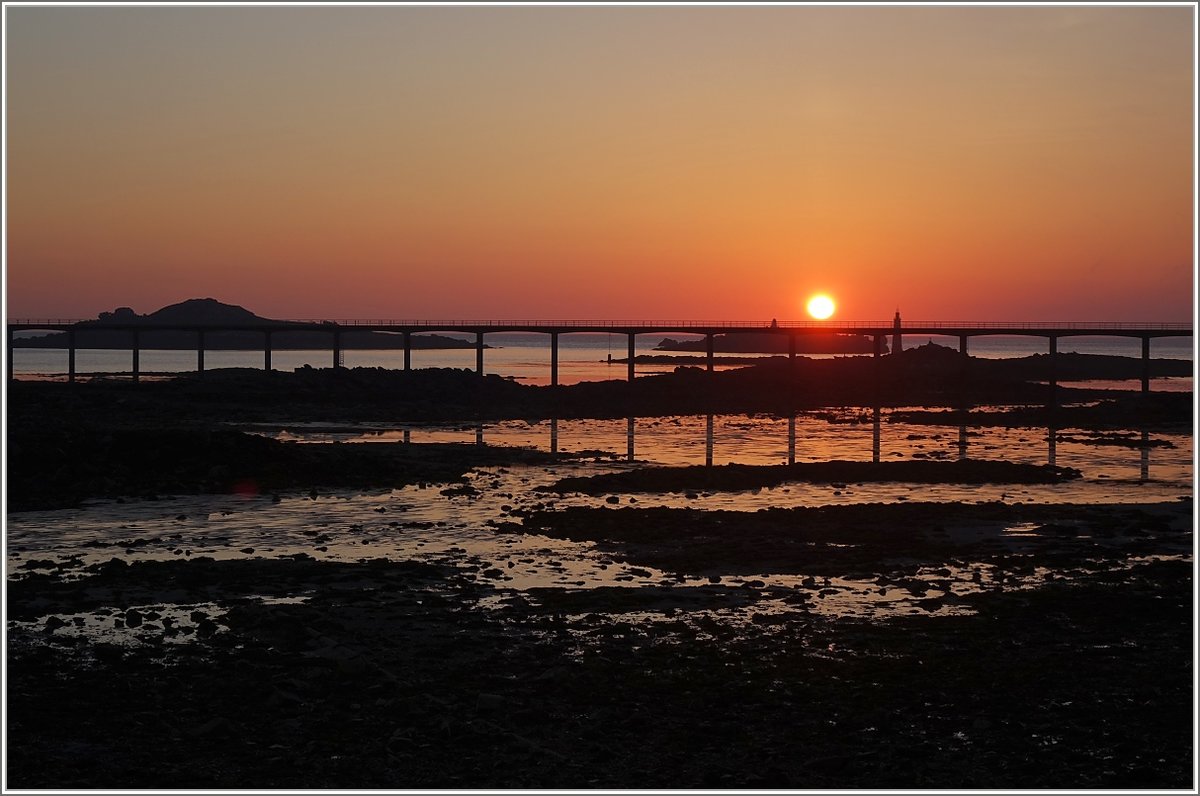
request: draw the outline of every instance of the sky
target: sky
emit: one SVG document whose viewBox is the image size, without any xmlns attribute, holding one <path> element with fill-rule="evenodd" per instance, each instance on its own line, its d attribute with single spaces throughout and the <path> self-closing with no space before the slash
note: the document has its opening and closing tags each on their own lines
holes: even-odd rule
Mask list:
<svg viewBox="0 0 1200 796">
<path fill-rule="evenodd" d="M 839 319 L 992 320 L 1186 321 L 1192 319 L 1194 290 L 1195 12 L 1191 6 L 1125 7 L 404 7 L 6 7 L 6 311 L 10 317 L 90 317 L 122 305 L 144 313 L 191 297 L 212 297 L 275 318 L 466 319 L 799 319 L 816 291 L 833 296 Z"/>
</svg>

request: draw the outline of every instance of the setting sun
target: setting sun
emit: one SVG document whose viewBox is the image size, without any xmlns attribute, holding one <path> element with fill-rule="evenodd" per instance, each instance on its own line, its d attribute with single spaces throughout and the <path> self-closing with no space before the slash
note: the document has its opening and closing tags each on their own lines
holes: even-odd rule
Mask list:
<svg viewBox="0 0 1200 796">
<path fill-rule="evenodd" d="M 827 319 L 832 316 L 835 310 L 835 303 L 829 296 L 822 294 L 818 294 L 810 299 L 807 304 L 807 312 L 814 318 L 820 320 Z"/>
</svg>

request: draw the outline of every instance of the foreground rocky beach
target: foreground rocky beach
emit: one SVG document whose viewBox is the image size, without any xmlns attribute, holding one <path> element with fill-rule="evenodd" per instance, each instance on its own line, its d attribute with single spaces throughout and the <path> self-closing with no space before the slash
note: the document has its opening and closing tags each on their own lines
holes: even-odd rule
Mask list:
<svg viewBox="0 0 1200 796">
<path fill-rule="evenodd" d="M 328 374 L 279 374 L 278 389 L 214 376 L 150 385 L 15 385 L 9 394 L 9 514 L 49 508 L 40 527 L 121 521 L 123 509 L 169 502 L 169 495 L 250 493 L 282 499 L 284 506 L 351 504 L 363 490 L 400 490 L 361 517 L 323 520 L 286 551 L 235 537 L 203 550 L 181 513 L 176 534 L 146 530 L 133 513 L 119 528 L 38 552 L 10 543 L 6 590 L 9 788 L 1187 788 L 1192 783 L 1192 500 L 1101 505 L 1007 500 L 872 502 L 873 482 L 1015 484 L 1077 480 L 1077 470 L 991 460 L 804 463 L 771 467 L 590 469 L 585 457 L 479 445 L 306 445 L 263 438 L 236 428 L 269 415 L 282 422 L 413 419 L 430 413 L 439 384 L 463 407 L 483 399 L 453 374 L 428 374 L 427 388 L 387 396 L 394 377 L 359 374 L 355 392 Z M 808 480 L 856 490 L 859 502 L 750 511 L 645 504 L 664 492 L 740 495 Z M 1133 446 L 1114 419 L 1135 404 L 1147 410 L 1141 426 L 1191 433 L 1179 397 L 1108 397 L 1096 404 L 1059 408 L 1074 433 Z M 380 555 L 376 540 L 434 532 L 429 517 L 453 518 L 507 500 L 462 543 L 429 555 Z M 993 405 L 983 415 L 1003 426 L 1031 408 Z M 422 486 L 433 515 L 395 501 Z M 761 389 L 736 401 L 774 403 L 769 371 Z M 564 573 L 554 581 L 520 579 L 534 565 Z M 489 537 L 513 552 L 490 555 L 475 540 Z M 509 496 L 507 483 L 545 483 Z M 610 581 L 577 575 L 583 563 Z M 669 378 L 647 395 L 676 390 Z M 574 476 L 551 475 L 564 462 Z"/>
</svg>

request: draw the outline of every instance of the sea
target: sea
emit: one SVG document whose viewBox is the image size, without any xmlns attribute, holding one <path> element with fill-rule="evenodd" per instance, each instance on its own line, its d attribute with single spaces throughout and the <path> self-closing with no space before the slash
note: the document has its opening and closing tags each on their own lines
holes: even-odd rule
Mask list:
<svg viewBox="0 0 1200 796">
<path fill-rule="evenodd" d="M 308 555 L 330 560 L 355 561 L 381 556 L 447 564 L 478 573 L 504 573 L 492 584 L 496 601 L 539 588 L 641 587 L 670 582 L 682 587 L 709 585 L 709 577 L 689 576 L 680 582 L 673 573 L 615 560 L 597 544 L 552 538 L 533 532 L 496 532 L 524 509 L 654 507 L 747 511 L 769 508 L 906 502 L 1107 503 L 1170 505 L 1190 513 L 1194 454 L 1193 434 L 1145 430 L 1135 423 L 1116 431 L 910 423 L 899 406 L 876 413 L 857 408 L 827 409 L 786 417 L 728 414 L 641 418 L 438 423 L 266 423 L 239 428 L 268 437 L 312 445 L 358 442 L 402 445 L 432 442 L 525 447 L 571 455 L 557 462 L 477 468 L 468 473 L 469 496 L 440 484 L 416 484 L 392 488 L 213 495 L 161 495 L 149 500 L 89 500 L 77 508 L 9 513 L 6 518 L 7 572 L 11 577 L 41 560 L 95 564 L 121 553 L 127 562 L 208 556 L 219 559 Z M 665 465 L 777 464 L 833 460 L 876 461 L 955 460 L 967 458 L 1055 465 L 1080 469 L 1081 477 L 1059 484 L 786 483 L 762 489 L 597 496 L 570 493 L 552 500 L 536 489 L 562 478 Z M 813 610 L 835 616 L 887 617 L 922 612 L 918 596 L 840 577 L 813 588 L 813 572 L 754 575 L 768 586 L 804 591 L 822 588 Z M 608 362 L 626 356 L 625 336 L 580 334 L 560 337 L 561 383 L 626 378 L 626 364 Z M 545 335 L 495 334 L 486 338 L 485 370 L 528 384 L 549 383 L 549 347 Z M 107 613 L 59 617 L 68 622 L 55 635 L 85 635 L 134 646 L 144 642 Z M 13 373 L 20 378 L 65 378 L 66 351 L 16 348 Z M 990 587 L 990 564 L 950 561 L 917 574 L 933 582 L 952 570 L 956 595 Z M 971 355 L 989 358 L 1016 357 L 1045 352 L 1044 339 L 996 337 L 971 339 Z M 131 370 L 128 351 L 84 350 L 77 352 L 77 371 L 109 378 Z M 1117 338 L 1063 338 L 1059 351 L 1138 357 L 1141 342 Z M 142 351 L 142 373 L 184 373 L 197 368 L 194 351 Z M 412 367 L 475 368 L 475 350 L 413 350 Z M 274 351 L 272 364 L 281 370 L 332 365 L 331 351 Z M 403 367 L 402 351 L 345 351 L 347 367 Z M 208 351 L 205 367 L 263 367 L 262 352 Z M 1153 342 L 1151 356 L 1195 361 L 1191 338 L 1170 338 Z M 196 605 L 149 605 L 184 626 Z M 749 608 L 713 610 L 714 621 L 751 622 Z M 1191 390 L 1192 377 L 1152 380 L 1154 390 Z M 957 339 L 909 335 L 905 348 L 934 343 L 957 347 Z M 1019 523 L 999 529 L 1000 538 L 1017 540 L 1038 530 Z M 638 337 L 636 354 L 654 354 L 660 336 Z M 1069 574 L 1037 570 L 1021 588 L 1035 588 L 1045 579 Z M 1134 381 L 1089 384 L 1112 389 L 1138 389 Z M 637 366 L 641 375 L 673 369 L 670 364 Z M 721 581 L 739 585 L 751 575 Z M 203 610 L 221 612 L 225 606 L 203 605 Z M 759 601 L 756 612 L 774 609 Z"/>
<path fill-rule="evenodd" d="M 564 384 L 627 378 L 627 365 L 619 361 L 627 356 L 627 338 L 624 334 L 580 333 L 559 336 L 559 383 Z M 485 335 L 484 371 L 531 385 L 550 384 L 550 348 L 548 335 L 529 333 L 498 333 Z M 18 378 L 59 380 L 67 378 L 68 350 L 18 348 L 13 351 L 13 375 Z M 989 336 L 969 339 L 969 354 L 982 358 L 1022 357 L 1049 351 L 1044 337 Z M 79 349 L 76 353 L 76 371 L 81 376 L 116 376 L 132 372 L 132 353 L 126 350 Z M 1058 342 L 1059 352 L 1141 357 L 1141 341 L 1128 337 L 1061 337 Z M 198 358 L 193 350 L 141 350 L 138 365 L 143 376 L 190 372 L 197 370 Z M 462 349 L 412 349 L 412 368 L 458 368 L 475 370 L 476 354 L 474 347 Z M 333 366 L 333 352 L 326 350 L 273 350 L 272 368 L 286 371 L 305 366 L 320 368 Z M 342 364 L 347 367 L 403 368 L 403 351 L 344 350 Z M 263 368 L 265 359 L 261 351 L 211 351 L 205 351 L 205 368 Z M 1194 361 L 1194 342 L 1189 336 L 1154 339 L 1151 344 L 1151 357 Z M 693 334 L 649 334 L 636 337 L 635 355 L 666 355 L 672 353 L 653 350 L 666 336 L 678 340 L 703 339 Z M 933 335 L 907 335 L 902 342 L 905 349 L 932 343 L 957 348 L 958 338 Z M 1191 377 L 1153 379 L 1152 390 L 1192 390 Z M 643 375 L 672 371 L 678 363 L 637 363 L 636 374 Z M 716 354 L 715 368 L 741 367 L 731 359 L 771 355 L 766 354 Z M 1135 389 L 1135 381 L 1088 385 L 1099 388 Z M 679 357 L 704 357 L 703 352 L 677 352 Z M 472 336 L 445 334 L 473 343 Z M 813 358 L 830 358 L 836 355 L 804 355 Z"/>
</svg>

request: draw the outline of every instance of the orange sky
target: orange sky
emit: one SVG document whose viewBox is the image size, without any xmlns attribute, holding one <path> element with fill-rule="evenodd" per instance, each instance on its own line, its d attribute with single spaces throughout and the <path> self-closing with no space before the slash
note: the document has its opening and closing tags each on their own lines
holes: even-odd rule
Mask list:
<svg viewBox="0 0 1200 796">
<path fill-rule="evenodd" d="M 272 317 L 486 318 L 800 318 L 813 291 L 835 296 L 840 319 L 888 319 L 898 306 L 912 320 L 1189 320 L 1193 311 L 1194 10 L 1190 7 L 734 7 L 8 8 L 7 21 L 7 311 L 11 317 L 88 317 L 123 304 L 143 313 L 186 298 L 211 296 Z"/>
</svg>

